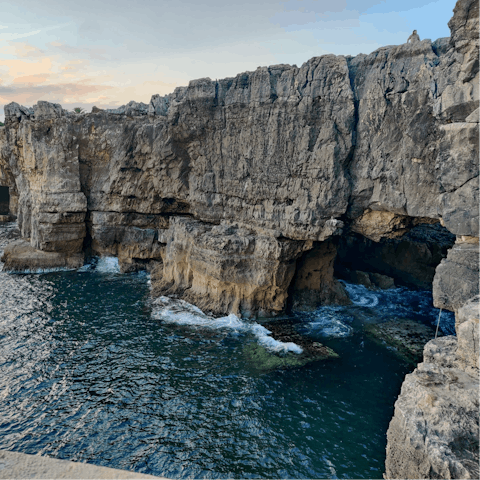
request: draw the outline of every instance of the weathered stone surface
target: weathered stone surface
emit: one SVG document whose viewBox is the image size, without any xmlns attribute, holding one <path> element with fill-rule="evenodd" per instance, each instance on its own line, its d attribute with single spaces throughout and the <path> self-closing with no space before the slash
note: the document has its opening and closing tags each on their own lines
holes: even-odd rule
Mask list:
<svg viewBox="0 0 480 480">
<path fill-rule="evenodd" d="M 348 60 L 358 109 L 357 142 L 351 167 L 354 199 L 350 208 L 350 215 L 356 217 L 366 208 L 416 217 L 444 218 L 447 228 L 455 234 L 478 236 L 478 209 L 471 209 L 465 214 L 465 203 L 478 204 L 478 181 L 469 193 L 469 202 L 463 202 L 461 192 L 456 193 L 466 181 L 478 175 L 478 134 L 463 126 L 444 127 L 445 123 L 463 122 L 478 106 L 478 6 L 474 0 L 458 1 L 454 15 L 466 16 L 461 20 L 454 17 L 451 22 L 452 39 L 447 50 L 437 48 L 427 40 L 412 44 L 380 49 L 367 56 L 360 55 Z M 468 153 L 459 166 L 451 160 L 456 156 L 456 142 L 448 143 L 459 129 L 465 129 L 463 147 Z M 457 168 L 458 182 L 446 189 L 442 182 L 448 180 L 448 175 L 441 176 L 442 169 L 451 170 L 453 164 Z M 470 61 L 468 55 L 477 59 L 469 68 L 470 74 L 466 77 L 463 70 Z"/>
<path fill-rule="evenodd" d="M 351 302 L 342 284 L 334 278 L 334 262 L 336 254 L 336 247 L 333 242 L 327 241 L 326 242 L 316 243 L 311 250 L 304 253 L 297 261 L 295 275 L 290 285 L 291 306 L 293 310 L 313 310 L 321 305 L 338 304 L 349 304 Z"/>
<path fill-rule="evenodd" d="M 15 452 L 0 450 L 0 479 L 12 479 L 16 478 L 29 479 L 116 479 L 161 479 L 164 477 L 157 477 L 134 472 L 103 467 L 84 463 L 67 461 L 36 455 L 31 455 Z"/>
<path fill-rule="evenodd" d="M 438 308 L 444 308 L 452 311 L 456 311 L 461 307 L 471 298 L 479 294 L 479 250 L 478 237 L 475 243 L 470 241 L 465 242 L 459 237 L 454 246 L 448 253 L 447 258 L 441 261 L 436 270 L 433 285 L 433 295 L 434 305 Z"/>
<path fill-rule="evenodd" d="M 464 478 L 479 479 L 479 383 L 478 356 L 479 340 L 478 336 L 479 300 L 478 296 L 471 300 L 456 313 L 456 323 L 457 337 L 449 336 L 430 341 L 424 348 L 424 362 L 419 364 L 412 374 L 406 376 L 401 392 L 395 405 L 395 412 L 387 433 L 386 478 L 443 478 L 447 479 Z"/>
<path fill-rule="evenodd" d="M 402 318 L 398 318 L 383 323 L 373 324 L 365 324 L 364 329 L 367 335 L 394 348 L 395 352 L 410 363 L 417 364 L 422 358 L 422 354 L 425 344 L 435 336 L 435 332 L 432 328 L 413 320 Z"/>
<path fill-rule="evenodd" d="M 101 212 L 92 212 L 90 216 L 89 228 L 92 253 L 101 256 L 114 256 L 118 257 L 122 271 L 131 271 L 139 268 L 146 269 L 146 264 L 138 264 L 137 260 L 161 260 L 164 246 L 158 242 L 158 229 L 168 229 L 169 218 L 161 215 L 149 215 L 133 213 Z"/>
<path fill-rule="evenodd" d="M 399 236 L 419 222 L 439 220 L 455 235 L 478 237 L 478 125 L 471 116 L 478 108 L 478 42 L 475 38 L 479 11 L 472 0 L 459 0 L 451 25 L 452 39 L 429 40 L 388 47 L 355 58 L 330 55 L 313 58 L 300 67 L 285 65 L 263 67 L 218 81 L 207 78 L 195 80 L 164 97 L 154 95 L 149 105 L 133 101 L 119 108 L 78 115 L 66 112 L 58 105 L 40 101 L 32 110 L 13 103 L 6 107 L 5 127 L 0 130 L 0 173 L 12 190 L 20 230 L 36 249 L 74 255 L 91 246 L 95 252 L 120 255 L 124 264 L 159 259 L 162 250 L 155 244 L 164 226 L 151 227 L 122 223 L 114 224 L 100 213 L 171 217 L 190 215 L 208 231 L 221 223 L 247 229 L 256 240 L 248 244 L 301 242 L 303 249 L 342 233 L 345 226 L 375 240 Z M 247 294 L 243 283 L 232 286 L 232 278 L 244 283 L 245 275 L 234 276 L 225 268 L 214 284 L 206 283 L 224 303 L 219 310 L 238 309 L 238 299 Z M 251 300 L 263 298 L 261 305 L 249 304 L 248 311 L 278 310 L 285 307 L 286 295 L 276 296 L 270 309 L 265 298 L 255 294 Z M 201 292 L 200 287 L 191 289 L 181 276 L 172 277 L 166 261 L 163 277 L 180 284 L 171 287 L 178 292 Z M 262 287 L 272 293 L 278 286 L 272 271 Z M 229 234 L 216 234 L 219 245 L 229 241 Z M 288 260 L 292 266 L 299 255 L 296 250 Z M 250 276 L 267 278 L 261 269 Z M 225 252 L 219 251 L 208 258 L 222 258 Z M 258 292 L 259 283 L 248 287 Z M 174 244 L 186 243 L 177 237 Z"/>
<path fill-rule="evenodd" d="M 480 297 L 476 296 L 470 300 L 456 312 L 456 330 L 458 342 L 456 353 L 460 367 L 473 375 L 478 374 L 479 364 L 479 344 L 480 346 L 479 333 L 480 301 Z"/>
<path fill-rule="evenodd" d="M 316 284 L 309 294 L 324 302 L 331 294 L 331 253 L 326 248 L 318 273 L 305 252 L 350 228 L 371 240 L 401 246 L 407 232 L 418 223 L 437 220 L 459 239 L 437 269 L 433 286 L 435 305 L 458 311 L 478 290 L 478 218 L 478 110 L 479 106 L 478 1 L 458 0 L 451 23 L 451 39 L 427 40 L 381 48 L 368 55 L 315 57 L 301 66 L 276 65 L 217 81 L 199 79 L 165 97 L 153 96 L 149 105 L 133 102 L 119 108 L 79 115 L 69 114 L 58 105 L 40 101 L 33 109 L 12 103 L 5 107 L 5 127 L 0 128 L 0 179 L 11 189 L 10 211 L 17 216 L 22 236 L 30 242 L 12 246 L 5 254 L 7 269 L 78 265 L 85 246 L 95 253 L 118 255 L 125 271 L 147 261 L 154 262 L 152 274 L 153 295 L 166 292 L 181 297 L 209 312 L 273 316 L 284 309 L 297 264 L 299 284 L 305 286 L 309 272 Z M 407 377 L 388 433 L 387 476 L 393 478 L 478 478 L 478 378 L 470 375 L 472 351 L 478 352 L 476 321 L 469 316 L 457 324 L 459 350 L 452 340 L 437 339 L 416 371 Z M 420 262 L 411 260 L 396 249 L 397 262 L 384 262 L 394 270 L 375 273 L 427 282 L 439 253 L 409 240 Z"/>
<path fill-rule="evenodd" d="M 424 360 L 412 374 L 406 376 L 400 395 L 395 405 L 395 413 L 387 433 L 386 478 L 479 478 L 479 333 L 480 297 L 477 295 L 464 303 L 456 312 L 456 337 L 450 336 L 433 340 L 425 345 Z"/>
<path fill-rule="evenodd" d="M 5 246 L 1 261 L 4 262 L 4 271 L 23 273 L 21 272 L 41 272 L 60 269 L 75 269 L 81 267 L 84 262 L 84 258 L 83 253 L 75 254 L 68 256 L 62 253 L 52 252 L 48 252 L 34 249 L 28 242 L 23 239 L 18 239 Z"/>
<path fill-rule="evenodd" d="M 197 305 L 201 310 L 218 314 L 234 313 L 249 317 L 253 315 L 269 316 L 283 311 L 287 295 L 287 290 L 295 271 L 295 260 L 306 249 L 310 248 L 309 242 L 302 242 L 257 235 L 243 227 L 228 225 L 213 226 L 187 217 L 176 217 L 171 219 L 169 229 L 162 232 L 158 240 L 166 246 L 163 255 L 163 268 L 160 281 L 155 282 L 154 294 L 177 294 L 190 303 Z"/>
</svg>

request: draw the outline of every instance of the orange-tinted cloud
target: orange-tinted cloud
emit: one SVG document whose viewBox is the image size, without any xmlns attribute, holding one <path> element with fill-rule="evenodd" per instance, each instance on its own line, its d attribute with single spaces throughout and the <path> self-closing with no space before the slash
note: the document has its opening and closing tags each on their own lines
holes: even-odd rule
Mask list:
<svg viewBox="0 0 480 480">
<path fill-rule="evenodd" d="M 32 45 L 27 42 L 16 42 L 10 41 L 5 45 L 0 48 L 0 54 L 12 55 L 21 58 L 37 58 L 45 56 L 45 52 L 37 47 Z"/>
<path fill-rule="evenodd" d="M 68 109 L 80 106 L 88 110 L 94 105 L 103 108 L 113 108 L 133 100 L 148 103 L 153 94 L 166 94 L 172 92 L 179 83 L 179 79 L 168 79 L 164 81 L 146 80 L 142 72 L 143 65 L 139 64 L 110 66 L 101 55 L 106 51 L 96 47 L 72 47 L 59 42 L 51 42 L 45 46 L 46 50 L 41 50 L 25 42 L 10 42 L 0 48 L 0 52 L 13 58 L 0 60 L 0 121 L 3 117 L 3 106 L 13 101 L 30 107 L 40 100 L 44 100 L 61 104 Z M 187 83 L 186 79 L 182 84 Z"/>
<path fill-rule="evenodd" d="M 13 79 L 13 83 L 16 84 L 27 84 L 32 85 L 41 84 L 46 82 L 50 76 L 51 75 L 45 74 L 33 74 L 35 75 L 30 75 L 17 77 Z"/>
</svg>

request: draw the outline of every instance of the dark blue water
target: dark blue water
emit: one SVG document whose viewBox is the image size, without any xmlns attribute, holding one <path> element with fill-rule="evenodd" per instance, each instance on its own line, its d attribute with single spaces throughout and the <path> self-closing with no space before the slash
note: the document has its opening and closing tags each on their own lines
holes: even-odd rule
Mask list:
<svg viewBox="0 0 480 480">
<path fill-rule="evenodd" d="M 382 478 L 385 456 L 386 433 L 401 382 L 411 368 L 392 351 L 362 336 L 361 321 L 373 321 L 403 312 L 429 324 L 437 318 L 428 292 L 391 291 L 378 293 L 356 286 L 348 286 L 357 306 L 325 308 L 299 318 L 302 330 L 338 352 L 341 358 L 311 363 L 298 369 L 262 371 L 245 355 L 244 346 L 259 340 L 251 331 L 231 328 L 220 323 L 213 329 L 165 317 L 153 317 L 146 274 L 124 275 L 87 271 L 53 273 L 41 275 L 0 275 L 0 448 L 85 462 L 175 478 Z"/>
</svg>

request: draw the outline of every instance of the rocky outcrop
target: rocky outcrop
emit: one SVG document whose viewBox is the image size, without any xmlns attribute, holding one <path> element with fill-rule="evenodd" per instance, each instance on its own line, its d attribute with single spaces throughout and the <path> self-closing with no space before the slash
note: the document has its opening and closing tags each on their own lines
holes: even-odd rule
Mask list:
<svg viewBox="0 0 480 480">
<path fill-rule="evenodd" d="M 69 256 L 62 253 L 45 251 L 34 249 L 28 242 L 23 239 L 18 239 L 5 246 L 1 261 L 4 262 L 3 269 L 13 273 L 36 272 L 42 272 L 53 271 L 63 269 L 77 269 L 84 265 L 84 257 L 83 253 L 74 254 Z"/>
<path fill-rule="evenodd" d="M 343 247 L 338 237 L 344 233 L 364 236 L 357 244 L 385 253 L 385 269 L 373 273 L 401 278 L 422 287 L 430 283 L 435 265 L 443 258 L 433 280 L 434 305 L 456 311 L 457 338 L 446 337 L 427 343 L 423 362 L 405 380 L 388 433 L 387 478 L 478 478 L 478 358 L 478 303 L 465 303 L 478 293 L 479 114 L 478 1 L 458 0 L 450 23 L 451 37 L 380 48 L 368 55 L 315 57 L 301 66 L 275 65 L 221 80 L 198 79 L 164 97 L 154 95 L 149 105 L 133 102 L 114 110 L 94 109 L 91 114 L 71 114 L 58 105 L 40 101 L 32 109 L 13 103 L 5 106 L 5 127 L 0 128 L 0 186 L 9 186 L 10 212 L 16 215 L 23 239 L 4 249 L 5 268 L 13 270 L 79 266 L 85 254 L 118 255 L 123 271 L 152 267 L 152 293 L 176 295 L 209 312 L 272 316 L 284 310 L 289 296 L 294 307 L 313 308 L 320 303 L 345 301 L 344 293 L 334 278 L 334 257 Z M 438 230 L 434 243 L 414 236 L 415 227 L 438 222 L 458 239 L 446 258 Z M 368 275 L 368 281 L 386 284 L 387 279 Z M 352 265 L 355 275 L 362 275 L 363 267 Z"/>
<path fill-rule="evenodd" d="M 95 109 L 91 114 L 72 114 L 59 105 L 41 101 L 31 109 L 14 103 L 5 106 L 5 127 L 0 128 L 0 172 L 15 199 L 11 205 L 23 236 L 34 250 L 57 253 L 68 258 L 83 254 L 118 255 L 124 271 L 146 267 L 147 262 L 155 262 L 158 291 L 174 292 L 212 311 L 274 314 L 284 309 L 292 279 L 301 283 L 291 289 L 310 302 L 338 301 L 342 296 L 331 269 L 331 241 L 347 227 L 375 241 L 399 237 L 417 224 L 439 220 L 455 236 L 478 236 L 478 106 L 478 37 L 478 8 L 473 0 L 459 0 L 451 24 L 452 38 L 384 47 L 368 55 L 315 57 L 300 67 L 285 65 L 266 67 L 218 81 L 200 78 L 164 97 L 154 95 L 149 105 L 133 102 L 114 110 Z M 309 294 L 301 282 L 314 273 L 315 285 Z"/>
<path fill-rule="evenodd" d="M 388 430 L 387 439 L 386 478 L 408 478 L 413 479 L 436 478 L 443 479 L 464 478 L 479 479 L 479 409 L 478 332 L 480 304 L 478 296 L 471 300 L 456 313 L 456 323 L 457 337 L 449 336 L 430 341 L 424 348 L 424 361 L 417 366 L 413 373 L 406 376 L 400 395 L 395 405 L 395 413 Z"/>
<path fill-rule="evenodd" d="M 478 238 L 459 238 L 452 249 L 448 253 L 447 257 L 438 265 L 433 283 L 433 295 L 434 305 L 438 308 L 444 308 L 450 310 L 455 311 L 462 307 L 468 300 L 479 293 L 479 243 Z"/>
<path fill-rule="evenodd" d="M 248 317 L 255 315 L 267 316 L 283 311 L 287 295 L 287 291 L 295 271 L 295 260 L 306 249 L 310 247 L 309 242 L 294 241 L 286 239 L 277 239 L 267 235 L 261 236 L 243 227 L 222 224 L 215 226 L 185 217 L 175 217 L 170 220 L 170 228 L 162 233 L 159 239 L 165 246 L 161 279 L 154 287 L 154 294 L 180 295 L 183 299 L 198 306 L 201 310 L 220 314 L 232 312 Z"/>
</svg>

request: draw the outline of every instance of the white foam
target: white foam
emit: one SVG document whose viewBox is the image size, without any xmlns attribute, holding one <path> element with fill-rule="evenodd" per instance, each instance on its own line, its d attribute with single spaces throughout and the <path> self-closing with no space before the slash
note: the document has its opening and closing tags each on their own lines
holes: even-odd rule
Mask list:
<svg viewBox="0 0 480 480">
<path fill-rule="evenodd" d="M 224 317 L 216 318 L 206 315 L 197 307 L 182 300 L 176 300 L 165 297 L 159 297 L 153 302 L 154 306 L 152 313 L 152 317 L 159 320 L 180 325 L 184 325 L 195 326 L 212 329 L 228 329 L 236 333 L 252 333 L 257 339 L 259 343 L 270 351 L 279 352 L 293 352 L 299 354 L 303 352 L 302 348 L 293 342 L 284 342 L 278 341 L 270 336 L 271 332 L 260 324 L 256 323 L 246 323 L 233 314 Z"/>
<path fill-rule="evenodd" d="M 379 299 L 378 295 L 370 291 L 364 286 L 345 283 L 345 287 L 352 303 L 358 306 L 368 307 L 372 308 L 377 306 L 379 303 Z"/>
<path fill-rule="evenodd" d="M 13 270 L 8 272 L 8 273 L 13 274 L 42 274 L 58 272 L 71 271 L 76 269 L 74 269 L 66 267 L 55 267 L 53 268 L 40 269 L 36 269 L 30 270 L 31 269 L 21 270 Z"/>
<path fill-rule="evenodd" d="M 92 264 L 88 263 L 77 269 L 77 272 L 86 272 L 92 270 L 94 268 Z"/>
<path fill-rule="evenodd" d="M 346 324 L 337 318 L 331 318 L 329 315 L 325 316 L 317 317 L 316 321 L 309 323 L 310 330 L 311 330 L 318 334 L 329 337 L 345 337 L 351 335 L 353 332 L 353 328 Z"/>
<path fill-rule="evenodd" d="M 101 273 L 120 273 L 119 261 L 117 257 L 100 257 L 95 268 L 95 271 Z"/>
</svg>

